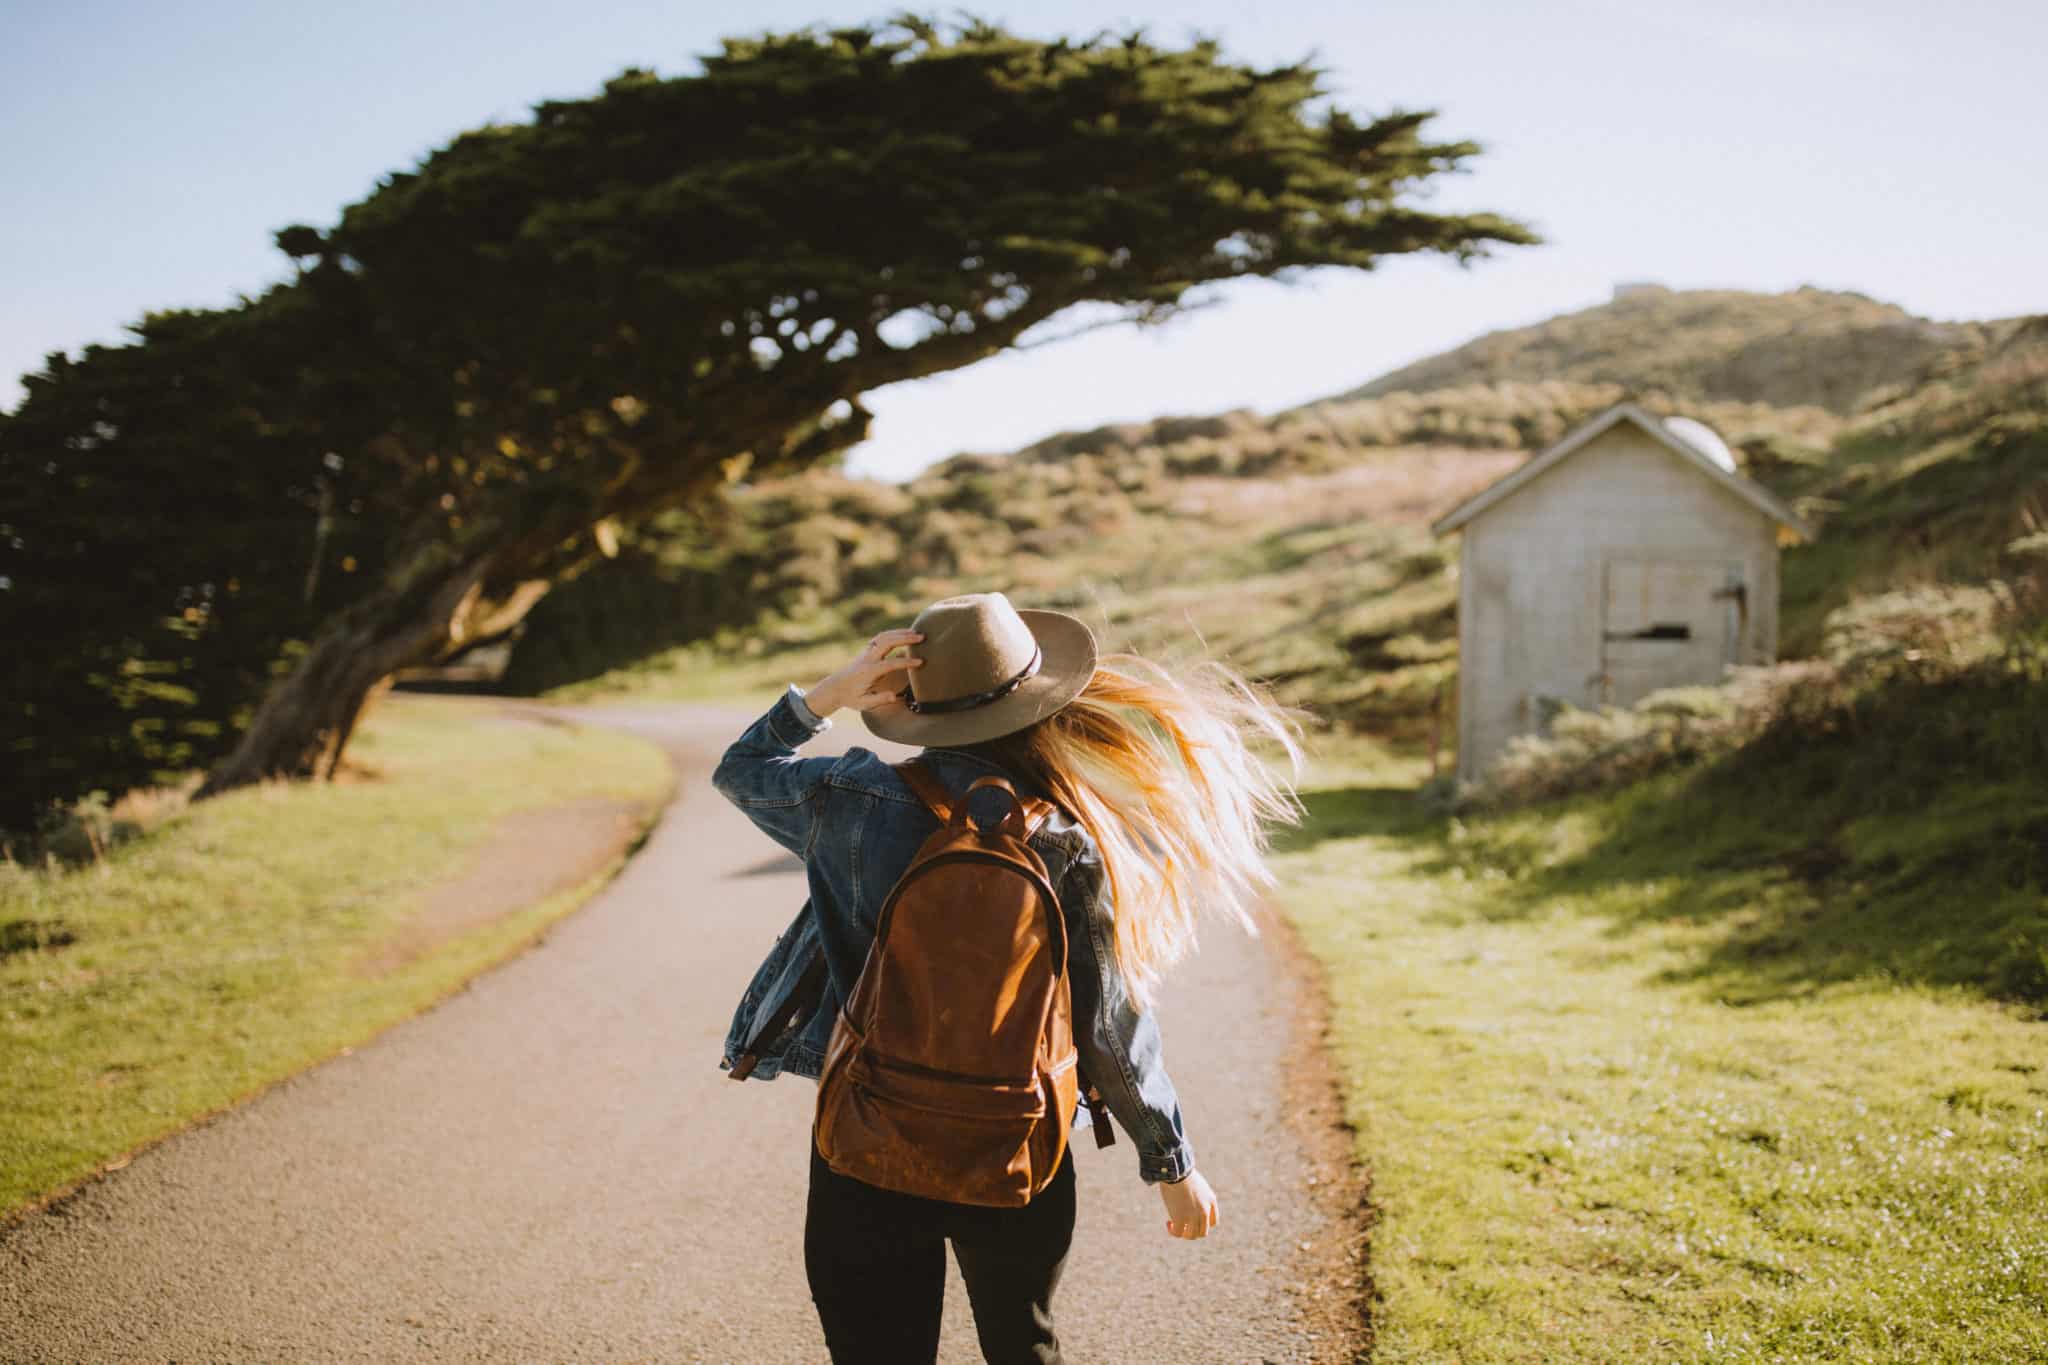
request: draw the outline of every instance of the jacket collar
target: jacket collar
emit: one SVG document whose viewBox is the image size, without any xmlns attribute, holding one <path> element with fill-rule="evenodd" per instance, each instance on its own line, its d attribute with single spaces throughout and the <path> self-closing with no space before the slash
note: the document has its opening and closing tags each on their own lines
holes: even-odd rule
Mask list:
<svg viewBox="0 0 2048 1365">
<path fill-rule="evenodd" d="M 993 773 L 1010 779 L 1022 795 L 1050 800 L 1036 786 L 982 755 L 942 746 L 926 746 L 920 755 L 933 759 L 942 772 L 958 773 L 948 765 L 956 764 L 963 768 Z M 1079 849 L 1089 837 L 1079 823 L 1054 801 L 1055 816 L 1033 834 L 1033 840 L 1048 839 L 1063 845 L 1071 852 Z"/>
<path fill-rule="evenodd" d="M 928 746 L 921 751 L 922 755 L 936 759 L 942 767 L 949 762 L 964 765 L 1001 776 L 1011 781 L 1023 794 L 1041 798 L 1045 795 L 1036 785 L 1005 767 L 982 755 L 944 746 Z"/>
</svg>

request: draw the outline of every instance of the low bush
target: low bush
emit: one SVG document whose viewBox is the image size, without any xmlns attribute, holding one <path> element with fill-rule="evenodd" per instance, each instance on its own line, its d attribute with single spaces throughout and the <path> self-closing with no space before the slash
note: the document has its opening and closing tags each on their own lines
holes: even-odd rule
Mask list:
<svg viewBox="0 0 2048 1365">
<path fill-rule="evenodd" d="M 1858 716 L 1908 688 L 1937 708 L 1949 703 L 1943 689 L 1953 687 L 1957 699 L 1985 683 L 2013 675 L 2034 677 L 2043 667 L 2040 614 L 2010 584 L 1928 586 L 1860 599 L 1830 614 L 1825 625 L 1826 657 L 1731 669 L 1720 686 L 1675 688 L 1652 694 L 1632 708 L 1559 708 L 1541 733 L 1516 737 L 1484 778 L 1458 794 L 1458 806 L 1478 810 L 1504 809 L 1578 793 L 1620 787 L 1668 769 L 1728 755 L 1770 735 L 1780 745 L 1854 725 Z"/>
</svg>

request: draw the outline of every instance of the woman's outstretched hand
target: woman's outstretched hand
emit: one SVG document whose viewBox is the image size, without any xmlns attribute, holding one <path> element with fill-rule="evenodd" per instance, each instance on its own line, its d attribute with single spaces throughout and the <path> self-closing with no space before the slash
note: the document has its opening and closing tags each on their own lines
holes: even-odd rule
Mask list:
<svg viewBox="0 0 2048 1365">
<path fill-rule="evenodd" d="M 921 666 L 923 660 L 909 657 L 886 658 L 892 650 L 923 640 L 923 634 L 907 628 L 886 630 L 873 637 L 855 659 L 806 691 L 805 702 L 821 718 L 844 706 L 867 712 L 897 701 L 897 695 L 907 683 L 909 669 Z"/>
<path fill-rule="evenodd" d="M 1205 1178 L 1197 1171 L 1192 1171 L 1178 1183 L 1162 1183 L 1158 1185 L 1167 1213 L 1167 1230 L 1172 1237 L 1192 1240 L 1201 1239 L 1217 1226 L 1219 1220 L 1217 1200 Z"/>
</svg>

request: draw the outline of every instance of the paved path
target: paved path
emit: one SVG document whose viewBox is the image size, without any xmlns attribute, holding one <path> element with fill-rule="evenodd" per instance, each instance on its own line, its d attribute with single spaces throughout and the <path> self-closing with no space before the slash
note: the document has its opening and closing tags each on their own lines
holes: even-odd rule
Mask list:
<svg viewBox="0 0 2048 1365">
<path fill-rule="evenodd" d="M 711 762 L 750 716 L 694 706 L 582 711 L 664 743 L 683 768 L 679 797 L 647 845 L 605 892 L 536 947 L 438 1008 L 147 1154 L 0 1237 L 0 1360 L 630 1360 L 771 1363 L 825 1358 L 800 1266 L 810 1083 L 732 1084 L 715 1068 L 719 1042 L 740 986 L 803 896 L 800 869 L 708 787 Z M 1290 1026 L 1284 971 L 1265 947 L 1219 928 L 1161 1005 L 1162 1026 L 1203 1169 L 1220 1194 L 1223 1225 L 1203 1244 L 1169 1240 L 1157 1196 L 1138 1182 L 1131 1145 L 1078 1151 L 1082 1226 L 1056 1308 L 1070 1357 L 1080 1362 L 1301 1361 L 1313 1351 L 1287 1288 L 1299 1243 L 1328 1236 L 1304 1194 L 1311 1167 L 1285 1123 L 1276 1065 Z M 958 1278 L 949 1286 L 944 1361 L 978 1360 Z M 815 743 L 821 752 L 871 740 L 850 716 Z"/>
</svg>

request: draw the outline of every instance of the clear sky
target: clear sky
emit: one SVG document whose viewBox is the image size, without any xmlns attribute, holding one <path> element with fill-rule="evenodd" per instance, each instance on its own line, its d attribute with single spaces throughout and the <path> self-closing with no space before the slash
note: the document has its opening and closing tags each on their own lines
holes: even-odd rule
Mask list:
<svg viewBox="0 0 2048 1365">
<path fill-rule="evenodd" d="M 2048 109 L 2039 64 L 2048 47 L 2048 5 L 2011 0 L 1408 0 L 1149 3 L 1044 1 L 976 6 L 972 11 L 1043 37 L 1141 23 L 1161 42 L 1214 34 L 1233 57 L 1267 64 L 1315 56 L 1337 101 L 1366 114 L 1397 106 L 1440 110 L 1434 132 L 1487 147 L 1433 202 L 1523 217 L 1549 239 L 1463 270 L 1440 259 L 1398 259 L 1369 274 L 1323 271 L 1292 287 L 1249 281 L 1218 292 L 1216 305 L 1154 331 L 1109 330 L 871 395 L 876 435 L 849 460 L 854 470 L 895 477 L 959 450 L 1004 451 L 1058 429 L 1247 405 L 1265 412 L 1332 392 L 1485 331 L 1600 302 L 1616 280 L 1653 279 L 1678 287 L 1851 288 L 1944 320 L 2048 311 Z M 629 64 L 682 75 L 724 34 L 872 19 L 894 6 L 764 0 L 738 5 L 616 0 L 360 0 L 348 5 L 160 0 L 0 1 L 0 408 L 46 352 L 114 340 L 147 309 L 224 304 L 289 273 L 269 234 L 288 222 L 331 223 L 341 207 L 471 125 L 523 119 L 536 99 L 586 95 Z"/>
</svg>

